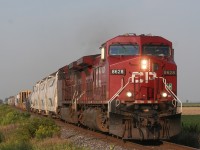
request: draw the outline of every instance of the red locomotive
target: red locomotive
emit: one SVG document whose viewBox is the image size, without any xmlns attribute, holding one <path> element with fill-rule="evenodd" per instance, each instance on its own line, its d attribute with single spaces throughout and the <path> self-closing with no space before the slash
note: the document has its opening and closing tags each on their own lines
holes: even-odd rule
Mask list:
<svg viewBox="0 0 200 150">
<path fill-rule="evenodd" d="M 142 140 L 157 139 L 166 139 L 178 134 L 181 128 L 181 118 L 182 104 L 177 97 L 177 67 L 174 61 L 174 52 L 171 42 L 159 36 L 143 35 L 128 34 L 118 36 L 105 42 L 101 47 L 101 54 L 85 56 L 60 69 L 55 73 L 40 82 L 36 84 L 39 90 L 33 91 L 34 98 L 31 98 L 31 109 L 35 111 L 43 112 L 47 114 L 56 115 L 68 122 L 84 125 L 92 129 L 110 133 L 124 139 L 138 139 Z M 42 98 L 42 102 L 40 102 L 40 93 L 38 93 L 42 88 L 47 90 L 55 83 L 55 88 L 50 92 L 55 94 L 48 99 L 48 94 Z M 45 87 L 44 83 L 49 83 Z M 39 107 L 40 103 L 44 107 Z"/>
</svg>

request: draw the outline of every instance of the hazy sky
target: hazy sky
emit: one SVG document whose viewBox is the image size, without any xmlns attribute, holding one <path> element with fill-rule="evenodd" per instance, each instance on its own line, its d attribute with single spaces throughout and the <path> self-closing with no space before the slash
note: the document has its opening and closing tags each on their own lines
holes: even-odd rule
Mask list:
<svg viewBox="0 0 200 150">
<path fill-rule="evenodd" d="M 178 96 L 184 103 L 187 99 L 194 102 L 200 102 L 200 58 L 200 7 L 200 0 L 98 0 L 82 0 L 66 0 L 0 0 L 0 92 L 0 98 L 5 98 L 17 94 L 20 90 L 27 89 L 32 89 L 32 85 L 39 80 L 63 66 L 85 55 L 98 53 L 100 45 L 112 37 L 125 33 L 148 34 L 163 36 L 173 42 L 173 46 L 175 50 L 175 58 L 178 68 Z"/>
</svg>

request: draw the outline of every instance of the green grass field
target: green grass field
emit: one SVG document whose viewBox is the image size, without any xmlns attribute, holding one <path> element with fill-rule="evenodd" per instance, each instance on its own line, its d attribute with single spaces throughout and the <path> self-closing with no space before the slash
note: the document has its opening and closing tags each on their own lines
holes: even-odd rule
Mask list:
<svg viewBox="0 0 200 150">
<path fill-rule="evenodd" d="M 196 148 L 200 148 L 200 115 L 182 115 L 182 129 L 181 133 L 177 136 L 177 138 L 173 140 L 173 142 L 184 145 Z"/>
<path fill-rule="evenodd" d="M 183 125 L 192 125 L 197 124 L 200 128 L 200 115 L 182 115 L 182 121 Z"/>
</svg>

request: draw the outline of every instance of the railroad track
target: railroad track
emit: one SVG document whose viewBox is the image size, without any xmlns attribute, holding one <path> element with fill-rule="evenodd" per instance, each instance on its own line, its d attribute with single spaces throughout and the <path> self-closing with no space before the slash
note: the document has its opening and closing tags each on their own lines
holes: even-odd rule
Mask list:
<svg viewBox="0 0 200 150">
<path fill-rule="evenodd" d="M 184 150 L 182 149 L 187 150 L 196 150 L 196 148 L 194 148 L 186 146 L 173 143 L 165 141 L 163 141 L 163 146 L 167 147 L 166 148 L 170 147 L 168 148 L 176 147 L 176 150 Z"/>
<path fill-rule="evenodd" d="M 196 148 L 194 148 L 178 144 L 172 143 L 173 142 L 163 141 L 157 141 L 159 142 L 151 141 L 153 142 L 149 141 L 147 142 L 140 142 L 140 144 L 151 149 L 156 150 L 196 150 Z"/>
</svg>

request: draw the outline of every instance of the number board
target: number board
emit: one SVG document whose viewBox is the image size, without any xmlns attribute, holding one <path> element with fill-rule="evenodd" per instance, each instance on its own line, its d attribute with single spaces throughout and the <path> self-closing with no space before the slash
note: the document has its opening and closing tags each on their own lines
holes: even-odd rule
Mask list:
<svg viewBox="0 0 200 150">
<path fill-rule="evenodd" d="M 164 75 L 171 76 L 176 76 L 176 70 L 164 70 Z"/>
<path fill-rule="evenodd" d="M 126 70 L 124 69 L 111 69 L 110 73 L 112 74 L 110 75 L 125 75 L 126 74 Z"/>
</svg>

